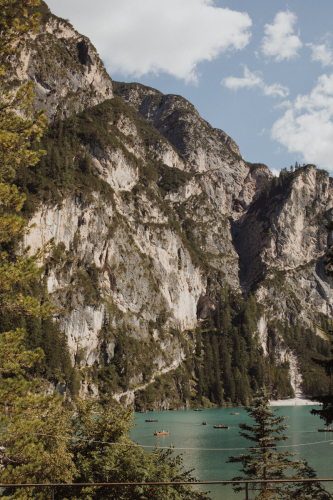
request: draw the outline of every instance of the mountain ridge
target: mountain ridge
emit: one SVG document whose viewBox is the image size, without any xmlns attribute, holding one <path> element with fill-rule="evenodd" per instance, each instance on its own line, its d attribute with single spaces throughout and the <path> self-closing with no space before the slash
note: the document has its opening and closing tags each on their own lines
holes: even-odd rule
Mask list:
<svg viewBox="0 0 333 500">
<path fill-rule="evenodd" d="M 26 213 L 36 225 L 25 238 L 22 247 L 30 246 L 32 252 L 53 237 L 56 249 L 49 257 L 46 276 L 48 291 L 58 308 L 55 318 L 66 335 L 73 368 L 77 372 L 81 394 L 102 394 L 128 404 L 161 408 L 194 404 L 246 403 L 259 383 L 275 386 L 283 396 L 292 394 L 287 364 L 292 362 L 294 373 L 297 354 L 308 361 L 312 347 L 321 355 L 327 351 L 322 339 L 316 339 L 332 311 L 333 295 L 330 279 L 326 276 L 323 261 L 329 248 L 329 226 L 332 212 L 332 179 L 311 164 L 294 171 L 284 171 L 278 180 L 265 165 L 244 162 L 236 143 L 223 131 L 212 127 L 199 115 L 194 106 L 181 96 L 167 95 L 143 85 L 112 82 L 89 39 L 76 32 L 71 25 L 46 11 L 37 37 L 28 40 L 17 68 L 19 79 L 31 79 L 35 88 L 35 110 L 45 106 L 51 125 L 41 144 L 49 155 L 27 174 L 18 172 L 18 184 L 27 194 Z M 307 376 L 307 368 L 299 361 L 297 369 Z M 305 340 L 310 346 L 304 355 L 300 347 Z M 51 51 L 54 56 L 51 69 L 47 66 Z M 165 384 L 159 375 L 166 373 Z"/>
</svg>

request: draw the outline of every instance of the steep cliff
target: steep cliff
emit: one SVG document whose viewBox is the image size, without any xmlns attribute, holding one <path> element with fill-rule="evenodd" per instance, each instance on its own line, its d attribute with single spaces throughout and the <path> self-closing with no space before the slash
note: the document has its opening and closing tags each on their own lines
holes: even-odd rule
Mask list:
<svg viewBox="0 0 333 500">
<path fill-rule="evenodd" d="M 17 182 L 27 195 L 25 211 L 35 225 L 21 244 L 32 252 L 53 237 L 56 247 L 47 260 L 46 273 L 47 289 L 58 308 L 55 318 L 67 337 L 72 362 L 81 377 L 81 392 L 99 393 L 130 404 L 138 390 L 154 390 L 158 403 L 143 392 L 139 404 L 163 407 L 180 406 L 196 400 L 205 385 L 207 398 L 220 404 L 223 390 L 229 401 L 245 403 L 259 383 L 275 384 L 286 396 L 292 389 L 286 384 L 289 360 L 296 374 L 298 333 L 322 356 L 326 348 L 316 343 L 309 328 L 322 332 L 323 318 L 331 313 L 333 301 L 331 280 L 325 275 L 324 256 L 330 246 L 327 224 L 331 222 L 333 184 L 327 173 L 309 165 L 294 172 L 285 172 L 277 181 L 264 164 L 251 164 L 243 160 L 237 145 L 226 133 L 209 125 L 186 99 L 137 84 L 113 83 L 90 41 L 75 31 L 69 23 L 52 15 L 44 4 L 41 28 L 36 36 L 28 40 L 17 64 L 17 76 L 35 83 L 35 109 L 46 108 L 51 127 L 41 143 L 48 154 L 30 173 L 19 172 Z M 205 368 L 214 363 L 222 382 L 215 381 Z M 170 371 L 168 383 L 173 389 L 167 392 L 160 377 Z M 303 334 L 293 330 L 299 322 L 304 325 Z M 291 330 L 281 328 L 286 319 Z"/>
<path fill-rule="evenodd" d="M 113 96 L 111 79 L 107 73 L 102 62 L 99 57 L 96 50 L 87 37 L 80 35 L 67 20 L 58 17 L 52 14 L 46 4 L 42 2 L 36 10 L 41 13 L 41 24 L 37 34 L 29 37 L 26 42 L 15 65 L 16 72 L 12 76 L 22 81 L 31 80 L 34 84 L 35 101 L 34 105 L 36 110 L 45 109 L 47 116 L 51 119 L 68 116 L 73 113 L 90 106 L 95 105 Z"/>
<path fill-rule="evenodd" d="M 331 220 L 333 201 L 333 183 L 327 172 L 319 170 L 313 165 L 308 165 L 288 174 L 281 181 L 280 185 L 273 186 L 268 193 L 252 205 L 248 212 L 235 222 L 233 226 L 234 243 L 240 257 L 240 279 L 243 290 L 248 291 L 254 285 L 258 299 L 273 309 L 275 314 L 282 319 L 286 316 L 292 321 L 299 319 L 309 323 L 313 321 L 313 314 L 320 312 L 332 316 L 332 294 L 331 283 L 324 271 L 323 259 L 329 247 L 330 234 L 327 227 Z"/>
</svg>

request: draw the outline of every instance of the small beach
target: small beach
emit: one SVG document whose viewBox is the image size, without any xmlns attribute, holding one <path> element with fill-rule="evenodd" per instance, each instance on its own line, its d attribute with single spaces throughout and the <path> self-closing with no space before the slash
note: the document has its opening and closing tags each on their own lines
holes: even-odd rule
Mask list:
<svg viewBox="0 0 333 500">
<path fill-rule="evenodd" d="M 274 400 L 270 401 L 270 406 L 299 406 L 312 405 L 310 406 L 316 405 L 320 405 L 321 403 L 304 398 L 287 398 L 289 399 Z"/>
</svg>

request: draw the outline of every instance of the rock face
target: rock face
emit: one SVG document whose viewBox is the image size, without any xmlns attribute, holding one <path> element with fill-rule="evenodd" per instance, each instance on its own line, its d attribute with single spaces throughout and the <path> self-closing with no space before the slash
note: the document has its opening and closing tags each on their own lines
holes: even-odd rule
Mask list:
<svg viewBox="0 0 333 500">
<path fill-rule="evenodd" d="M 212 128 L 207 121 L 202 119 L 192 104 L 182 97 L 174 95 L 165 96 L 158 91 L 136 84 L 124 84 L 114 83 L 114 90 L 116 95 L 121 95 L 128 104 L 133 107 L 167 139 L 185 159 L 184 169 L 197 174 L 206 192 L 211 198 L 217 210 L 222 214 L 243 212 L 260 193 L 265 182 L 270 182 L 273 176 L 265 165 L 250 166 L 242 160 L 237 144 L 221 130 Z"/>
<path fill-rule="evenodd" d="M 333 185 L 327 172 L 317 170 L 314 165 L 308 165 L 290 176 L 283 186 L 277 187 L 271 191 L 268 199 L 261 199 L 254 203 L 247 212 L 233 224 L 233 235 L 235 246 L 240 257 L 240 280 L 243 291 L 248 291 L 257 282 L 257 296 L 262 301 L 273 302 L 275 296 L 279 305 L 280 317 L 290 314 L 290 318 L 300 316 L 306 321 L 311 321 L 312 314 L 319 311 L 325 314 L 331 314 L 332 296 L 331 282 L 325 274 L 322 260 L 329 247 L 329 233 L 326 226 L 331 221 Z"/>
<path fill-rule="evenodd" d="M 36 110 L 45 109 L 48 117 L 52 119 L 70 116 L 71 114 L 87 107 L 95 105 L 113 96 L 112 81 L 106 72 L 102 62 L 99 58 L 96 50 L 87 37 L 80 35 L 69 22 L 52 14 L 43 1 L 40 8 L 42 12 L 41 25 L 37 34 L 28 39 L 16 67 L 16 76 L 22 81 L 29 80 L 34 83 L 35 101 L 34 106 Z"/>
<path fill-rule="evenodd" d="M 117 141 L 107 146 L 98 140 L 82 142 L 82 150 L 90 157 L 94 175 L 107 183 L 113 190 L 112 201 L 95 190 L 89 199 L 67 194 L 61 203 L 40 204 L 31 221 L 36 224 L 23 243 L 34 251 L 53 237 L 61 256 L 56 262 L 51 256 L 47 270 L 48 290 L 59 307 L 57 316 L 67 336 L 73 362 L 84 353 L 80 365 L 89 367 L 113 359 L 118 341 L 112 333 L 104 334 L 106 325 L 125 328 L 130 337 L 141 342 L 150 342 L 150 363 L 156 376 L 178 366 L 185 357 L 185 347 L 179 339 L 179 333 L 196 327 L 198 321 L 215 314 L 217 288 L 226 285 L 245 295 L 251 290 L 266 311 L 258 326 L 258 334 L 262 342 L 263 354 L 267 355 L 266 318 L 299 319 L 309 324 L 317 313 L 331 314 L 333 306 L 332 281 L 326 276 L 324 257 L 331 241 L 326 225 L 331 222 L 333 210 L 333 184 L 327 173 L 309 165 L 285 176 L 278 186 L 266 165 L 245 163 L 236 144 L 224 131 L 212 127 L 200 117 L 194 106 L 180 96 L 168 95 L 142 85 L 112 82 L 91 43 L 66 21 L 58 19 L 45 10 L 42 27 L 36 37 L 29 39 L 17 67 L 18 77 L 34 82 L 36 92 L 35 109 L 45 108 L 50 119 L 64 118 L 110 99 L 124 103 L 115 121 L 109 124 Z M 142 387 L 147 385 L 139 362 L 130 374 L 132 384 Z M 297 362 L 295 353 L 288 353 L 295 375 Z M 131 403 L 134 389 L 123 394 Z M 282 347 L 277 346 L 279 362 L 283 362 Z M 82 386 L 83 394 L 89 385 L 86 380 Z M 194 350 L 190 337 L 187 348 Z"/>
</svg>

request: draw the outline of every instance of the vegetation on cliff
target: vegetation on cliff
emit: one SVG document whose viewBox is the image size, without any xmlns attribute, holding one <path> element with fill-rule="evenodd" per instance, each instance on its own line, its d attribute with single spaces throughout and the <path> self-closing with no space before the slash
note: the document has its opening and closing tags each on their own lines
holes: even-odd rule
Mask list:
<svg viewBox="0 0 333 500">
<path fill-rule="evenodd" d="M 29 84 L 11 93 L 0 91 L 0 153 L 1 157 L 0 184 L 0 313 L 3 320 L 2 328 L 16 326 L 15 330 L 0 332 L 0 431 L 1 482 L 5 484 L 94 482 L 131 481 L 191 481 L 191 471 L 180 471 L 181 457 L 172 457 L 172 450 L 163 451 L 156 449 L 150 454 L 127 439 L 132 419 L 132 412 L 111 409 L 109 405 L 100 406 L 97 402 L 76 400 L 75 404 L 63 399 L 55 392 L 48 395 L 42 380 L 34 377 L 41 371 L 44 376 L 59 377 L 66 371 L 66 350 L 63 338 L 49 320 L 54 309 L 48 301 L 41 281 L 46 268 L 38 265 L 45 255 L 48 246 L 29 257 L 26 252 L 15 252 L 15 242 L 26 233 L 27 223 L 19 214 L 26 197 L 12 184 L 17 168 L 33 167 L 45 151 L 30 151 L 31 142 L 40 137 L 45 122 L 42 112 L 33 117 L 31 106 L 31 88 Z M 6 61 L 16 40 L 36 26 L 36 17 L 29 15 L 27 8 L 39 4 L 34 0 L 2 0 L 0 12 L 0 64 Z M 205 499 L 205 495 L 185 485 L 178 488 L 168 487 L 157 491 L 150 486 L 113 492 L 84 487 L 75 490 L 70 488 L 65 492 L 66 498 L 105 498 L 142 499 L 146 498 Z M 26 488 L 22 489 L 8 486 L 2 494 L 3 499 L 45 498 L 47 489 Z M 40 344 L 49 352 L 45 359 L 51 366 L 44 365 L 41 370 L 34 366 L 44 358 Z M 57 491 L 56 498 L 64 498 L 62 491 Z M 27 345 L 34 347 L 39 346 L 34 350 L 27 350 Z M 21 24 L 22 15 L 25 22 Z"/>
<path fill-rule="evenodd" d="M 294 395 L 289 376 L 289 363 L 280 364 L 276 359 L 271 336 L 269 337 L 267 347 L 269 355 L 265 356 L 257 330 L 257 324 L 262 311 L 251 294 L 246 301 L 226 287 L 219 294 L 215 314 L 200 322 L 198 326 L 193 333 L 195 342 L 194 350 L 187 352 L 186 360 L 173 375 L 160 377 L 143 391 L 139 392 L 135 402 L 139 408 L 153 408 L 169 398 L 177 406 L 189 404 L 193 406 L 226 405 L 248 405 L 258 388 L 265 386 L 277 392 L 278 396 L 284 398 Z M 177 393 L 179 398 L 174 398 Z"/>
<path fill-rule="evenodd" d="M 310 361 L 313 353 L 327 357 L 327 344 L 316 336 L 313 329 L 295 324 L 292 317 L 286 328 L 281 322 L 269 323 L 267 348 L 268 356 L 264 356 L 256 325 L 263 312 L 251 296 L 245 300 L 230 290 L 226 292 L 224 276 L 214 261 L 221 257 L 208 251 L 206 221 L 201 222 L 202 209 L 214 216 L 214 207 L 206 190 L 185 200 L 171 202 L 167 195 L 179 193 L 183 187 L 196 179 L 196 174 L 165 165 L 157 153 L 158 148 L 166 147 L 178 154 L 177 148 L 169 142 L 137 111 L 138 107 L 125 102 L 122 97 L 132 91 L 138 92 L 138 101 L 149 94 L 154 105 L 166 101 L 160 93 L 139 85 L 115 84 L 116 97 L 76 113 L 73 106 L 71 117 L 54 121 L 49 126 L 41 141 L 33 144 L 31 154 L 38 154 L 42 150 L 47 151 L 38 163 L 27 169 L 18 167 L 15 183 L 26 197 L 21 214 L 31 217 L 40 205 L 59 205 L 70 195 L 88 207 L 96 193 L 101 196 L 99 210 L 103 211 L 102 204 L 109 204 L 114 210 L 114 218 L 110 217 L 108 239 L 116 234 L 116 229 L 126 218 L 117 211 L 113 189 L 104 180 L 94 161 L 96 148 L 102 151 L 119 151 L 138 173 L 138 180 L 132 190 L 119 193 L 124 203 L 135 207 L 133 214 L 136 227 L 152 228 L 153 224 L 140 204 L 143 198 L 155 203 L 165 219 L 164 226 L 177 233 L 194 267 L 200 269 L 203 279 L 212 280 L 215 284 L 210 296 L 215 305 L 215 314 L 199 322 L 196 331 L 181 332 L 165 323 L 159 331 L 160 339 L 165 336 L 181 346 L 187 360 L 169 374 L 160 376 L 137 396 L 137 407 L 143 407 L 173 400 L 175 406 L 190 404 L 246 404 L 256 389 L 263 383 L 278 391 L 279 396 L 285 397 L 293 394 L 288 378 L 289 362 L 281 363 L 274 354 L 276 336 L 281 335 L 288 348 L 299 352 L 304 381 L 303 387 L 310 395 L 316 390 L 327 391 L 328 383 L 322 372 Z M 136 388 L 137 382 L 149 383 L 156 367 L 154 358 L 159 345 L 153 338 L 155 326 L 150 325 L 148 339 L 136 338 L 123 320 L 111 327 L 106 320 L 99 334 L 101 352 L 98 361 L 90 368 L 82 369 L 82 374 L 99 387 L 103 400 L 110 400 L 110 393 Z M 76 358 L 77 366 L 72 370 L 65 338 L 56 324 L 49 319 L 18 319 L 6 313 L 2 318 L 2 329 L 26 327 L 25 345 L 30 348 L 42 347 L 47 357 L 37 372 L 53 382 L 64 382 L 74 395 L 79 388 L 80 348 Z M 76 254 L 80 236 L 78 228 L 68 251 L 61 241 L 47 262 L 44 279 L 53 272 L 68 280 L 68 285 L 61 298 L 66 313 L 71 313 L 79 300 L 87 307 L 98 308 L 104 301 L 101 284 L 102 269 Z M 262 195 L 250 207 L 249 213 L 263 206 L 262 215 L 269 203 L 290 193 L 292 181 L 305 170 L 299 167 L 296 172 L 283 170 L 280 177 L 263 186 Z M 182 123 L 196 112 L 191 104 L 175 95 L 170 102 L 178 103 L 173 117 L 179 116 Z M 37 281 L 26 290 L 39 304 L 47 301 L 46 285 Z M 113 359 L 102 352 L 109 339 L 115 344 Z M 149 277 L 152 290 L 157 292 L 162 283 L 151 273 Z M 135 133 L 122 132 L 119 123 L 130 123 Z M 252 174 L 259 168 L 265 167 L 260 164 L 247 164 Z M 51 15 L 43 3 L 43 23 Z M 226 251 L 226 261 L 230 267 L 236 265 Z M 308 213 L 312 216 L 316 208 L 311 205 Z M 217 227 L 211 230 L 223 233 L 223 228 Z M 136 361 L 127 360 L 136 352 Z M 12 256 L 17 251 L 12 242 Z M 179 257 L 178 266 L 179 271 L 183 264 Z M 206 180 L 200 176 L 200 186 Z M 223 225 L 229 224 L 226 216 Z"/>
</svg>

